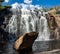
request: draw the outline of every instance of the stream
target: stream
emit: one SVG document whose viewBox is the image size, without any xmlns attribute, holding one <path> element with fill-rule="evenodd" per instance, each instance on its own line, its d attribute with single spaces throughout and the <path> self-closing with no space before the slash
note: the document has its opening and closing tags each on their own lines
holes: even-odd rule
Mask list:
<svg viewBox="0 0 60 54">
<path fill-rule="evenodd" d="M 60 41 L 59 41 L 53 40 L 55 41 L 36 41 L 33 45 L 33 50 L 35 53 L 44 52 L 42 51 L 47 51 L 55 49 L 60 49 Z M 14 49 L 13 48 L 13 42 L 9 42 L 1 43 L 0 41 L 0 54 L 20 54 Z"/>
</svg>

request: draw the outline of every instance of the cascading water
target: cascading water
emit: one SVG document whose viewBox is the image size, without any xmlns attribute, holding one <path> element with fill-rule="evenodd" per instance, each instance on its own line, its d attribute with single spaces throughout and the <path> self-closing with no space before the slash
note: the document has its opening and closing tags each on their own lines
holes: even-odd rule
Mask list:
<svg viewBox="0 0 60 54">
<path fill-rule="evenodd" d="M 30 12 L 30 10 L 24 8 L 20 10 L 22 11 L 21 19 L 20 28 L 22 33 L 31 32 L 32 31 L 36 31 L 35 26 L 36 21 L 35 18 L 33 18 Z"/>
<path fill-rule="evenodd" d="M 9 22 L 11 21 L 12 23 L 9 23 L 9 31 L 13 30 L 13 34 L 15 32 L 15 34 L 19 32 L 19 36 L 20 34 L 23 34 L 27 32 L 36 31 L 36 32 L 39 32 L 38 38 L 36 39 L 36 41 L 45 41 L 45 40 L 49 40 L 49 35 L 51 34 L 49 33 L 49 28 L 48 28 L 47 19 L 44 16 L 42 16 L 42 13 L 40 11 L 35 11 L 35 10 L 39 10 L 38 8 L 35 7 L 31 9 L 31 7 L 30 6 L 32 6 L 30 5 L 30 6 L 29 5 L 22 6 L 22 8 L 17 7 L 15 10 L 13 9 L 13 11 L 14 13 L 13 13 L 13 16 L 11 18 L 13 18 L 14 20 L 11 20 Z M 28 9 L 28 8 L 30 8 Z M 14 15 L 16 15 L 14 16 Z M 17 16 L 15 17 L 15 16 Z M 17 24 L 15 25 L 15 24 Z M 16 13 L 16 14 L 15 14 Z M 14 28 L 13 27 L 14 27 Z M 13 29 L 14 29 L 14 30 Z"/>
<path fill-rule="evenodd" d="M 43 16 L 41 16 L 40 21 L 39 25 L 38 23 L 39 27 L 39 35 L 37 39 L 37 41 L 39 40 L 42 41 L 40 40 L 46 41 L 44 40 L 49 40 L 50 33 L 49 30 L 47 22 L 47 19 Z"/>
</svg>

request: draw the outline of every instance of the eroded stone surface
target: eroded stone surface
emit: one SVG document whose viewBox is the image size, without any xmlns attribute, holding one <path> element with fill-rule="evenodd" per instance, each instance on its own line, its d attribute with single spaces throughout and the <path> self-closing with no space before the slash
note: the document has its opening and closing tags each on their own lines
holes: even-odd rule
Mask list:
<svg viewBox="0 0 60 54">
<path fill-rule="evenodd" d="M 19 36 L 19 37 L 16 41 L 14 45 L 14 48 L 17 50 L 25 50 L 26 48 L 26 52 L 28 49 L 28 51 L 32 50 L 32 46 L 34 42 L 35 39 L 37 38 L 38 34 L 37 32 L 29 32 L 31 33 L 27 33 L 21 36 Z"/>
<path fill-rule="evenodd" d="M 34 53 L 37 54 L 60 54 L 60 49 L 54 49 L 56 50 L 47 51 L 39 53 Z"/>
</svg>

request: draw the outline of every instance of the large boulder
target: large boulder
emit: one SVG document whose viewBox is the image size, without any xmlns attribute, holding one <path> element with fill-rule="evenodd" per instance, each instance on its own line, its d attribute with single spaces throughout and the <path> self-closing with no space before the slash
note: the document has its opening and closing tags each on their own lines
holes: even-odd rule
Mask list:
<svg viewBox="0 0 60 54">
<path fill-rule="evenodd" d="M 26 52 L 31 51 L 32 51 L 32 46 L 34 42 L 38 35 L 38 33 L 36 32 L 29 32 L 31 33 L 27 33 L 21 36 L 19 36 L 19 37 L 14 44 L 14 48 L 19 51 L 28 51 Z"/>
</svg>

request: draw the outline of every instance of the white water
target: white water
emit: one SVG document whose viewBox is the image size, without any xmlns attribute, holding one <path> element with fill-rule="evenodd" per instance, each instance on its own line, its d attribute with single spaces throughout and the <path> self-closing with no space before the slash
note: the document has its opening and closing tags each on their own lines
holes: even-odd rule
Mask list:
<svg viewBox="0 0 60 54">
<path fill-rule="evenodd" d="M 31 11 L 24 8 L 21 9 L 22 13 L 21 18 L 21 23 L 20 21 L 21 25 L 20 23 L 20 28 L 22 31 L 22 33 L 31 32 L 32 31 L 36 31 L 35 27 L 36 19 L 33 17 L 32 16 L 30 12 Z"/>
<path fill-rule="evenodd" d="M 39 26 L 39 35 L 37 39 L 37 41 L 40 40 L 40 41 L 44 41 L 49 40 L 50 33 L 49 30 L 47 22 L 47 19 L 45 17 L 41 16 Z"/>
<path fill-rule="evenodd" d="M 47 20 L 44 16 L 46 15 L 42 16 L 40 15 L 43 14 L 39 11 L 38 10 L 38 15 L 36 11 L 29 9 L 25 8 L 27 7 L 22 7 L 19 11 L 19 8 L 15 9 L 15 12 L 13 9 L 13 15 L 10 20 L 9 23 L 10 21 L 9 26 L 9 31 L 10 33 L 12 29 L 13 31 L 13 33 L 17 34 L 15 33 L 19 32 L 19 36 L 21 34 L 25 34 L 23 33 L 34 31 L 39 32 L 39 34 L 36 40 L 37 41 L 42 41 L 49 40 L 50 34 L 47 22 Z M 17 23 L 17 18 L 20 20 L 18 25 Z M 16 31 L 19 29 L 20 31 Z M 19 24 L 19 28 L 18 26 Z M 15 15 L 15 16 L 14 17 L 14 15 Z M 20 15 L 21 15 L 21 16 L 20 17 Z M 13 19 L 12 20 L 12 18 L 13 18 Z"/>
</svg>

